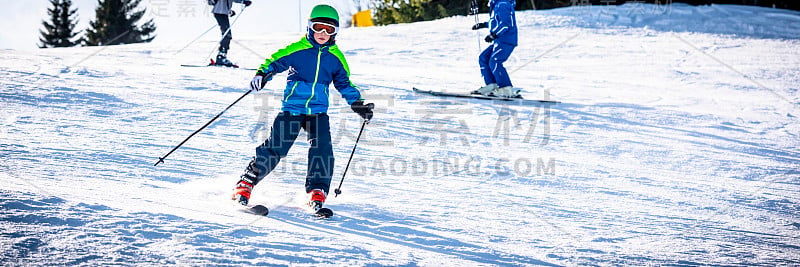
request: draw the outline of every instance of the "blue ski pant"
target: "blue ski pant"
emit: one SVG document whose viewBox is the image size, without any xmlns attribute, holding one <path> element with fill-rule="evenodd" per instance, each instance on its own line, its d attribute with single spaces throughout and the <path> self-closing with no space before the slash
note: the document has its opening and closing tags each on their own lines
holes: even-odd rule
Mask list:
<svg viewBox="0 0 800 267">
<path fill-rule="evenodd" d="M 496 83 L 500 87 L 512 86 L 511 80 L 507 71 L 503 64 L 510 56 L 516 46 L 497 42 L 495 42 L 489 46 L 480 54 L 479 59 L 480 70 L 486 84 Z"/>
<path fill-rule="evenodd" d="M 264 143 L 256 148 L 255 166 L 258 170 L 257 179 L 259 181 L 273 170 L 277 165 L 287 154 L 302 129 L 306 131 L 309 143 L 307 173 L 305 185 L 306 192 L 316 189 L 321 189 L 328 193 L 334 166 L 334 160 L 330 130 L 329 117 L 326 113 L 306 115 L 293 115 L 288 112 L 280 112 L 274 120 L 270 136 Z"/>
</svg>

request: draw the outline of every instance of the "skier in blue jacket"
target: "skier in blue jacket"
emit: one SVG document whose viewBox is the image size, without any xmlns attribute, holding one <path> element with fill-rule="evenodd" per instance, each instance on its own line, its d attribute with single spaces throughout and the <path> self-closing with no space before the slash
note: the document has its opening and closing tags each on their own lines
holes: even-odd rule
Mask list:
<svg viewBox="0 0 800 267">
<path fill-rule="evenodd" d="M 256 148 L 256 156 L 248 165 L 237 184 L 232 199 L 246 206 L 253 187 L 276 167 L 280 160 L 285 157 L 300 132 L 301 128 L 307 132 L 309 144 L 307 173 L 305 185 L 306 192 L 310 194 L 309 205 L 316 210 L 320 209 L 326 198 L 330 186 L 334 163 L 329 120 L 327 113 L 329 105 L 329 85 L 332 83 L 353 110 L 365 120 L 370 120 L 373 115 L 373 103 L 365 104 L 358 87 L 351 83 L 349 67 L 343 54 L 335 43 L 335 39 L 339 26 L 338 12 L 333 7 L 326 5 L 317 5 L 312 9 L 309 21 L 307 35 L 300 40 L 272 54 L 259 68 L 250 85 L 253 90 L 260 90 L 277 73 L 290 70 L 282 101 L 282 112 L 278 114 L 273 123 L 270 137 L 261 145 Z"/>
<path fill-rule="evenodd" d="M 479 56 L 479 63 L 482 76 L 486 85 L 473 92 L 473 94 L 480 94 L 489 96 L 510 97 L 518 97 L 518 90 L 514 89 L 508 73 L 503 64 L 509 57 L 518 43 L 518 35 L 514 9 L 515 5 L 515 0 L 490 0 L 489 4 L 490 12 L 490 17 L 489 21 L 475 24 L 472 28 L 474 30 L 485 28 L 489 28 L 490 33 L 485 37 L 485 41 L 491 43 Z"/>
</svg>

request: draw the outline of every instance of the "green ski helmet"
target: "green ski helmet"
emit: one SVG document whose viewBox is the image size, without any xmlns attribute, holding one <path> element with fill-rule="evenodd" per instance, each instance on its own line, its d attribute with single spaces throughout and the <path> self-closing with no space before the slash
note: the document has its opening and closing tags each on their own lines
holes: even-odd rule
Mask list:
<svg viewBox="0 0 800 267">
<path fill-rule="evenodd" d="M 335 22 L 335 25 L 338 26 L 339 24 L 339 17 L 338 13 L 335 8 L 329 5 L 322 4 L 314 7 L 311 11 L 310 15 L 309 20 L 318 20 Z"/>
</svg>

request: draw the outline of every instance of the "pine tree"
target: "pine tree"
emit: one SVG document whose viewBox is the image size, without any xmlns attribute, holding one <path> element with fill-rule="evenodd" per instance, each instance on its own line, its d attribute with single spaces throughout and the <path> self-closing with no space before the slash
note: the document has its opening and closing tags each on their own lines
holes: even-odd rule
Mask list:
<svg viewBox="0 0 800 267">
<path fill-rule="evenodd" d="M 85 40 L 85 44 L 89 46 L 125 44 L 136 43 L 149 42 L 156 38 L 154 34 L 156 27 L 152 19 L 138 27 L 137 24 L 144 15 L 146 11 L 145 9 L 135 11 L 142 0 L 98 0 L 98 6 L 95 20 L 90 22 L 90 27 L 87 31 Z"/>
<path fill-rule="evenodd" d="M 73 41 L 73 38 L 81 32 L 73 32 L 76 24 L 77 24 L 77 18 L 73 18 L 77 10 L 71 8 L 72 2 L 71 0 L 49 0 L 53 7 L 48 9 L 48 14 L 50 17 L 50 22 L 44 21 L 42 23 L 45 29 L 39 31 L 41 36 L 39 39 L 41 43 L 38 47 L 42 48 L 63 47 L 69 47 L 74 46 L 80 43 L 80 40 Z"/>
<path fill-rule="evenodd" d="M 431 20 L 445 17 L 450 15 L 444 6 L 439 1 L 429 0 L 376 0 L 372 2 L 375 9 L 375 22 L 380 25 L 414 22 Z M 463 8 L 465 12 L 469 7 L 469 0 L 454 1 L 455 2 L 464 2 L 468 4 Z"/>
</svg>

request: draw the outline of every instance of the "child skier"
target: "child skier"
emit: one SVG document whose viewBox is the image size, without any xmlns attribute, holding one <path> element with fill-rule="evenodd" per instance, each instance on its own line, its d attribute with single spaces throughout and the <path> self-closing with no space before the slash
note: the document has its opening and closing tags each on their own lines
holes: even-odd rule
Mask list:
<svg viewBox="0 0 800 267">
<path fill-rule="evenodd" d="M 260 66 L 250 85 L 253 90 L 260 90 L 277 73 L 290 69 L 282 102 L 282 112 L 278 114 L 273 123 L 270 137 L 261 145 L 256 148 L 256 155 L 246 168 L 235 188 L 232 199 L 244 205 L 248 203 L 252 188 L 276 167 L 280 160 L 285 157 L 302 128 L 307 132 L 309 144 L 307 174 L 305 185 L 306 192 L 310 194 L 309 206 L 317 210 L 321 209 L 329 190 L 334 162 L 331 140 L 329 118 L 326 113 L 328 108 L 329 85 L 332 83 L 355 112 L 365 120 L 370 120 L 373 115 L 373 103 L 365 104 L 361 94 L 355 85 L 349 79 L 350 71 L 343 54 L 335 43 L 335 38 L 338 31 L 339 19 L 337 11 L 329 5 L 317 5 L 312 9 L 308 25 L 308 33 L 304 38 L 277 51 Z"/>
<path fill-rule="evenodd" d="M 248 7 L 252 3 L 251 0 L 208 0 L 208 4 L 213 6 L 212 11 L 223 35 L 218 50 L 218 54 L 214 62 L 214 65 L 228 66 L 229 67 L 236 65 L 227 59 L 227 55 L 232 37 L 232 34 L 230 28 L 229 16 L 234 16 L 235 12 L 231 9 L 233 2 L 241 3 Z"/>
<path fill-rule="evenodd" d="M 476 30 L 483 28 L 489 28 L 490 32 L 485 38 L 485 41 L 491 43 L 479 56 L 479 63 L 482 76 L 486 85 L 472 92 L 474 94 L 480 94 L 489 96 L 510 97 L 518 97 L 518 90 L 514 89 L 509 76 L 503 64 L 508 58 L 518 43 L 517 29 L 514 10 L 515 6 L 515 0 L 490 0 L 489 4 L 490 12 L 490 17 L 489 21 L 475 24 L 471 29 Z"/>
</svg>

